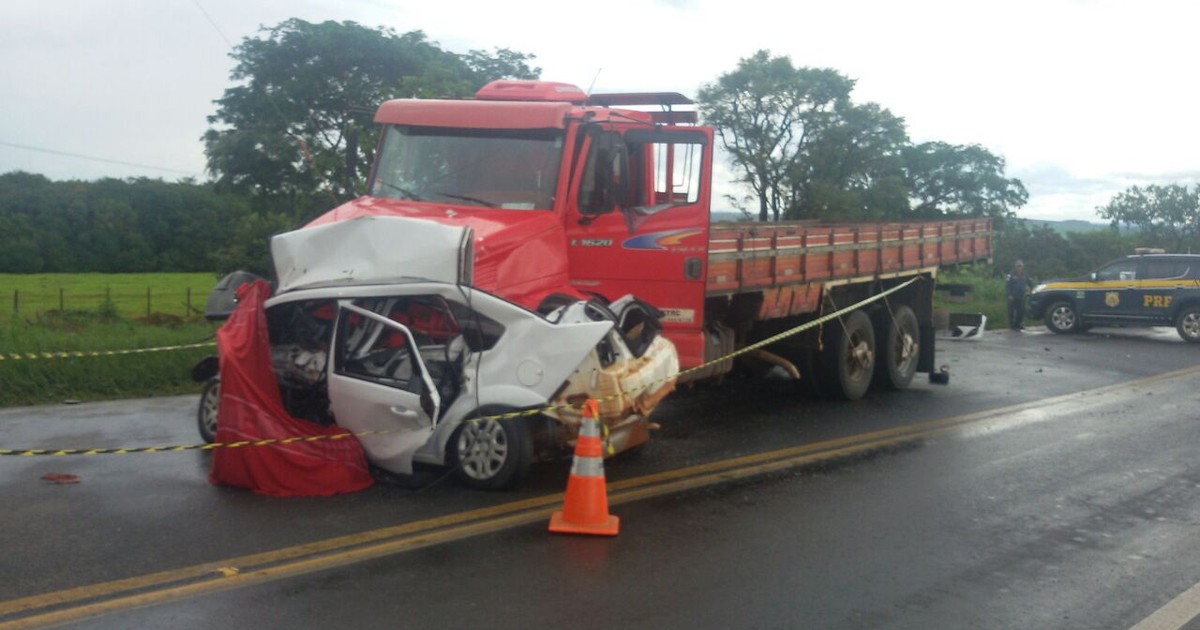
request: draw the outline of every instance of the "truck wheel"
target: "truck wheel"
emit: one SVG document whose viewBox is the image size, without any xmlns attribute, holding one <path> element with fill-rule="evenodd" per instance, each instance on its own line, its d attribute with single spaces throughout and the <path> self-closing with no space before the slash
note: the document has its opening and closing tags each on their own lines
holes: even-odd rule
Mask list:
<svg viewBox="0 0 1200 630">
<path fill-rule="evenodd" d="M 1176 327 L 1179 334 L 1185 341 L 1192 343 L 1200 342 L 1200 306 L 1192 305 L 1183 308 L 1178 315 L 1176 321 Z"/>
<path fill-rule="evenodd" d="M 1077 313 L 1073 304 L 1066 301 L 1060 301 L 1051 304 L 1047 310 L 1044 320 L 1044 322 L 1048 329 L 1057 334 L 1066 334 L 1074 332 L 1079 328 L 1079 321 Z"/>
<path fill-rule="evenodd" d="M 220 395 L 220 377 L 212 377 L 207 380 L 203 388 L 198 407 L 197 418 L 198 427 L 201 438 L 207 443 L 214 443 L 217 430 L 218 414 Z"/>
<path fill-rule="evenodd" d="M 877 360 L 875 368 L 875 384 L 885 389 L 897 390 L 906 388 L 910 385 L 915 373 L 919 357 L 920 335 L 916 316 L 909 306 L 899 306 L 889 316 L 887 311 L 882 312 L 883 320 L 876 332 L 879 339 Z"/>
<path fill-rule="evenodd" d="M 463 422 L 449 442 L 451 462 L 460 481 L 466 485 L 477 489 L 494 490 L 516 486 L 528 476 L 533 456 L 533 439 L 527 418 L 505 418 Z M 477 416 L 485 416 L 502 414 L 514 410 L 506 407 L 486 407 L 478 411 Z"/>
<path fill-rule="evenodd" d="M 873 328 L 869 317 L 860 310 L 855 310 L 842 323 L 834 322 L 825 324 L 825 338 L 822 353 L 822 367 L 821 384 L 826 394 L 836 398 L 855 400 L 862 398 L 870 386 L 874 374 L 875 340 Z"/>
</svg>

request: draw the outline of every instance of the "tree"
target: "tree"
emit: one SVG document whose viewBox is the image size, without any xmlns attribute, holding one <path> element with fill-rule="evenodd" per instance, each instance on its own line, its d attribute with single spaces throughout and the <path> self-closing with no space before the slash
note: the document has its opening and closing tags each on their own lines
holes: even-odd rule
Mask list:
<svg viewBox="0 0 1200 630">
<path fill-rule="evenodd" d="M 855 82 L 831 69 L 795 68 L 787 57 L 771 57 L 769 52 L 761 51 L 740 61 L 737 68 L 702 88 L 697 99 L 706 122 L 713 125 L 734 166 L 742 172 L 739 181 L 750 188 L 759 204 L 759 220 L 786 218 L 847 219 L 933 217 L 955 214 L 1004 218 L 1027 201 L 1028 195 L 1021 181 L 1004 177 L 1004 160 L 976 145 L 957 146 L 935 141 L 912 146 L 903 119 L 875 103 L 855 104 L 850 97 Z M 729 200 L 740 208 L 739 198 L 730 195 Z"/>
<path fill-rule="evenodd" d="M 1165 185 L 1150 185 L 1143 188 L 1134 186 L 1115 196 L 1107 205 L 1096 208 L 1102 218 L 1110 220 L 1115 229 L 1122 223 L 1128 226 L 1136 226 L 1140 231 L 1140 240 L 1146 244 L 1169 248 L 1173 251 L 1182 252 L 1199 245 L 1200 229 L 1200 184 L 1191 189 L 1177 184 Z"/>
<path fill-rule="evenodd" d="M 913 214 L 920 217 L 936 217 L 946 215 L 986 216 L 1001 219 L 1013 216 L 1014 210 L 1027 202 L 1028 194 L 1020 179 L 1004 177 L 1005 161 L 978 145 L 953 145 L 942 142 L 928 142 L 907 148 L 903 154 L 910 195 L 914 199 Z"/>
<path fill-rule="evenodd" d="M 0 273 L 72 272 L 214 271 L 216 264 L 213 252 L 228 244 L 241 217 L 251 213 L 249 204 L 243 197 L 217 194 L 212 186 L 188 181 L 172 183 L 144 178 L 123 180 L 107 178 L 91 182 L 75 181 L 54 182 L 40 175 L 16 172 L 0 175 Z"/>
<path fill-rule="evenodd" d="M 794 208 L 799 211 L 791 218 L 814 217 L 832 217 L 852 219 L 902 218 L 909 212 L 908 191 L 905 185 L 902 152 L 909 142 L 903 120 L 873 102 L 862 105 L 848 105 L 835 111 L 835 117 L 811 140 L 809 152 L 801 158 L 798 171 L 793 173 L 792 186 L 799 192 Z"/>
<path fill-rule="evenodd" d="M 501 79 L 539 79 L 541 71 L 540 67 L 530 67 L 527 63 L 537 57 L 533 55 L 517 52 L 507 48 L 494 48 L 491 54 L 483 50 L 472 50 L 462 57 L 474 75 L 474 83 L 480 87 L 491 81 Z"/>
<path fill-rule="evenodd" d="M 385 28 L 371 29 L 349 21 L 314 23 L 292 18 L 264 31 L 264 38 L 246 38 L 230 55 L 237 63 L 230 77 L 240 83 L 226 90 L 208 124 L 215 125 L 203 136 L 209 169 L 220 186 L 270 197 L 284 206 L 309 205 L 316 190 L 336 202 L 351 198 L 363 189 L 378 134 L 372 119 L 376 107 L 386 99 L 401 97 L 462 97 L 470 94 L 488 80 L 505 76 L 536 77 L 540 71 L 525 63 L 534 57 L 502 48 L 491 54 L 477 50 L 462 56 L 445 51 L 419 31 L 400 34 Z"/>
<path fill-rule="evenodd" d="M 1131 252 L 1134 246 L 1133 235 L 1121 234 L 1115 229 L 1102 228 L 1091 230 L 1062 233 L 1047 224 L 1032 224 L 1023 219 L 1005 221 L 994 233 L 995 274 L 1001 276 L 1011 271 L 1015 260 L 1022 260 L 1031 278 L 1040 281 L 1056 278 L 1080 277 L 1102 265 Z"/>
<path fill-rule="evenodd" d="M 853 81 L 830 69 L 796 68 L 788 57 L 771 57 L 768 51 L 760 50 L 753 56 L 740 60 L 737 69 L 719 77 L 716 82 L 702 86 L 698 96 L 700 110 L 706 122 L 714 126 L 723 146 L 743 173 L 740 180 L 753 190 L 759 200 L 759 220 L 766 221 L 772 217 L 776 220 L 797 202 L 798 192 L 791 184 L 807 170 L 801 163 L 813 138 L 835 119 L 835 110 L 848 104 Z"/>
</svg>

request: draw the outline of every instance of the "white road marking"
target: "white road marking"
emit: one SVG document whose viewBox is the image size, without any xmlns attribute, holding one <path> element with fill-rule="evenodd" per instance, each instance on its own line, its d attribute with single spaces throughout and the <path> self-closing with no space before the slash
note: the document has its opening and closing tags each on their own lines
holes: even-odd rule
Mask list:
<svg viewBox="0 0 1200 630">
<path fill-rule="evenodd" d="M 1169 602 L 1164 606 L 1136 625 L 1130 630 L 1179 630 L 1196 618 L 1200 617 L 1200 583 L 1198 583 Z"/>
</svg>

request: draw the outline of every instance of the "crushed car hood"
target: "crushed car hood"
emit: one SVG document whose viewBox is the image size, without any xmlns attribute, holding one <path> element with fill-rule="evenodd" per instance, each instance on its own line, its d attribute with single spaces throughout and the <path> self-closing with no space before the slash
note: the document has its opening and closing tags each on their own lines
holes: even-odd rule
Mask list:
<svg viewBox="0 0 1200 630">
<path fill-rule="evenodd" d="M 361 197 L 332 210 L 311 222 L 310 227 L 366 217 L 391 217 L 418 220 L 456 228 L 472 228 L 475 246 L 472 285 L 534 310 L 543 298 L 552 293 L 561 293 L 575 297 L 582 297 L 569 283 L 566 240 L 565 232 L 556 214 L 550 211 L 498 209 L 438 203 L 402 201 L 369 197 Z M 420 234 L 399 235 L 395 244 L 397 248 L 419 246 Z"/>
<path fill-rule="evenodd" d="M 418 219 L 364 216 L 353 220 L 325 224 L 276 235 L 270 242 L 278 282 L 277 293 L 282 294 L 302 289 L 351 284 L 385 284 L 417 279 L 459 284 L 469 278 L 468 255 L 471 230 Z"/>
</svg>

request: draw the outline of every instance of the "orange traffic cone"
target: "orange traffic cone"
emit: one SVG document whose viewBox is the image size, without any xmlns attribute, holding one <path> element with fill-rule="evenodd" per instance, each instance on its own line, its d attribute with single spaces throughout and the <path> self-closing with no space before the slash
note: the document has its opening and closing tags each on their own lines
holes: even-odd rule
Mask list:
<svg viewBox="0 0 1200 630">
<path fill-rule="evenodd" d="M 548 529 L 552 532 L 615 536 L 619 529 L 619 517 L 609 514 L 603 463 L 603 448 L 600 436 L 597 401 L 588 399 L 583 408 L 583 421 L 577 441 L 571 470 L 566 490 L 563 509 L 552 514 Z"/>
</svg>

